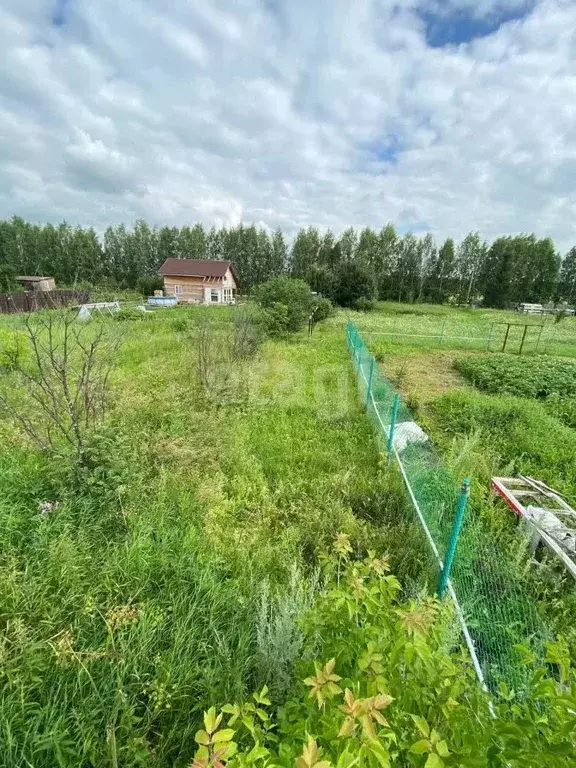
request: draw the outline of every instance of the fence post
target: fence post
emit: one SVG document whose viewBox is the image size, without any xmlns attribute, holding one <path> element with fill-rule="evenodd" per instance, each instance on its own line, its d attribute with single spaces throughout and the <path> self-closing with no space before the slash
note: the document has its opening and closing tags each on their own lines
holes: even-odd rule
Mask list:
<svg viewBox="0 0 576 768">
<path fill-rule="evenodd" d="M 368 409 L 371 392 L 371 388 L 373 375 L 374 372 L 375 360 L 374 356 L 372 356 L 370 362 L 369 372 L 368 377 L 366 395 L 365 407 Z"/>
<path fill-rule="evenodd" d="M 455 518 L 452 527 L 447 550 L 439 580 L 438 587 L 438 596 L 442 598 L 446 589 L 453 563 L 459 537 L 463 522 L 470 491 L 470 478 L 465 478 L 462 485 Z"/>
<path fill-rule="evenodd" d="M 544 324 L 543 323 L 540 327 L 540 329 L 536 344 L 535 351 L 535 355 L 538 351 L 541 339 L 544 326 Z"/>
<path fill-rule="evenodd" d="M 492 338 L 494 326 L 496 324 L 493 322 L 490 327 L 490 329 L 487 344 L 487 349 L 490 350 L 490 346 Z"/>
<path fill-rule="evenodd" d="M 441 344 L 443 343 L 444 335 L 445 331 L 446 319 L 444 319 L 442 325 L 439 338 L 439 344 Z"/>
<path fill-rule="evenodd" d="M 391 459 L 392 455 L 394 435 L 396 424 L 398 411 L 400 400 L 400 395 L 396 392 L 394 399 L 392 408 L 390 428 L 388 439 L 387 448 L 387 463 L 389 466 Z"/>
</svg>

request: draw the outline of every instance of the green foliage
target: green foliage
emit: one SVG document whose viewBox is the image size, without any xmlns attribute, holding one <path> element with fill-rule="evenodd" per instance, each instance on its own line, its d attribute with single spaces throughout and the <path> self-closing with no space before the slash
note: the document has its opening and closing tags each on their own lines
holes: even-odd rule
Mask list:
<svg viewBox="0 0 576 768">
<path fill-rule="evenodd" d="M 123 307 L 118 311 L 111 315 L 116 322 L 139 321 L 148 321 L 153 319 L 155 313 L 152 311 L 146 312 L 135 307 Z"/>
<path fill-rule="evenodd" d="M 434 401 L 431 407 L 445 434 L 460 435 L 481 431 L 485 440 L 501 458 L 501 462 L 512 475 L 518 473 L 541 478 L 550 485 L 568 493 L 576 491 L 572 461 L 576 451 L 576 433 L 548 414 L 544 405 L 538 402 L 516 397 L 500 395 L 491 396 L 465 392 L 448 393 Z"/>
<path fill-rule="evenodd" d="M 359 299 L 373 299 L 376 295 L 376 284 L 374 275 L 369 268 L 358 263 L 352 262 L 344 262 L 337 268 L 335 279 L 336 283 L 334 293 L 334 298 L 337 304 L 344 307 L 354 307 Z"/>
<path fill-rule="evenodd" d="M 259 286 L 255 293 L 255 299 L 262 307 L 268 311 L 271 318 L 269 326 L 270 332 L 276 335 L 283 332 L 291 332 L 298 331 L 308 319 L 313 307 L 313 297 L 307 283 L 303 280 L 285 277 L 278 277 Z"/>
<path fill-rule="evenodd" d="M 371 312 L 377 309 L 377 303 L 375 299 L 361 297 L 354 302 L 354 309 L 355 309 L 361 312 Z"/>
<path fill-rule="evenodd" d="M 572 397 L 576 395 L 576 362 L 543 356 L 520 357 L 513 355 L 486 355 L 464 357 L 455 362 L 456 368 L 479 389 L 492 393 L 503 393 L 544 399 L 553 395 L 561 397 Z"/>
<path fill-rule="evenodd" d="M 308 675 L 274 718 L 266 686 L 250 699 L 205 713 L 205 729 L 195 734 L 199 746 L 192 766 L 296 766 L 300 768 L 330 768 L 334 766 L 418 766 L 422 768 L 495 768 L 513 765 L 517 768 L 532 768 L 536 763 L 558 768 L 571 766 L 576 757 L 573 734 L 576 679 L 564 643 L 550 644 L 547 659 L 559 670 L 558 681 L 547 677 L 542 669 L 532 675 L 533 701 L 519 701 L 504 688 L 492 716 L 487 696 L 477 687 L 472 670 L 461 651 L 447 649 L 451 618 L 449 607 L 430 599 L 405 603 L 398 602 L 399 582 L 388 573 L 387 561 L 370 553 L 366 560 L 347 563 L 350 548 L 344 536 L 337 537 L 336 556 L 326 560 L 326 569 L 332 575 L 304 622 L 304 657 L 321 658 L 322 662 L 302 662 L 302 672 Z"/>
<path fill-rule="evenodd" d="M 0 328 L 0 371 L 12 371 L 29 356 L 29 351 L 25 334 L 20 331 L 12 331 Z"/>
<path fill-rule="evenodd" d="M 385 487 L 378 454 L 352 388 L 338 320 L 320 324 L 313 336 L 266 342 L 243 364 L 239 383 L 247 393 L 240 402 L 206 403 L 194 386 L 193 340 L 203 316 L 209 316 L 222 336 L 258 309 L 249 306 L 230 308 L 178 308 L 154 312 L 154 322 L 118 324 L 109 316 L 77 326 L 90 335 L 100 328 L 126 337 L 111 375 L 110 411 L 91 439 L 84 456 L 87 473 L 81 490 L 64 469 L 64 462 L 34 449 L 9 417 L 0 420 L 0 523 L 3 533 L 0 586 L 3 621 L 0 687 L 4 713 L 0 723 L 1 763 L 36 767 L 118 764 L 124 768 L 184 768 L 195 749 L 195 732 L 203 729 L 202 710 L 231 701 L 246 701 L 249 691 L 267 685 L 274 705 L 282 703 L 295 682 L 295 667 L 304 652 L 300 616 L 310 608 L 319 584 L 317 568 L 337 529 L 348 533 L 354 552 L 405 540 L 406 526 L 394 537 L 399 510 L 397 494 Z M 415 574 L 418 556 L 395 545 L 394 566 Z M 22 317 L 1 317 L 3 328 L 21 329 Z M 174 333 L 174 321 L 186 318 L 186 332 Z M 250 350 L 251 337 L 241 334 Z"/>
<path fill-rule="evenodd" d="M 333 298 L 335 289 L 335 275 L 333 269 L 325 264 L 313 264 L 308 270 L 306 274 L 306 280 L 312 290 L 329 299 Z"/>
<path fill-rule="evenodd" d="M 13 289 L 15 274 L 52 274 L 60 285 L 106 285 L 119 289 L 134 289 L 140 280 L 154 280 L 166 258 L 228 259 L 233 262 L 243 292 L 248 294 L 256 286 L 286 272 L 309 281 L 314 290 L 332 299 L 339 265 L 353 263 L 368 268 L 377 279 L 379 299 L 414 302 L 425 300 L 443 303 L 450 298 L 460 304 L 485 299 L 485 304 L 499 307 L 515 301 L 547 301 L 555 295 L 571 303 L 575 297 L 574 254 L 570 251 L 561 266 L 553 241 L 526 235 L 496 239 L 489 250 L 477 232 L 469 233 L 458 246 L 449 238 L 439 250 L 430 232 L 419 238 L 410 232 L 399 238 L 391 222 L 380 230 L 347 228 L 337 237 L 329 230 L 323 234 L 313 226 L 298 231 L 289 249 L 281 229 L 272 234 L 254 225 L 205 229 L 203 225 L 157 228 L 140 219 L 129 226 L 122 224 L 107 227 L 101 239 L 92 228 L 72 227 L 66 223 L 41 226 L 14 216 L 10 221 L 0 221 L 0 290 Z M 140 283 L 139 289 L 145 294 L 144 288 L 154 283 Z"/>
<path fill-rule="evenodd" d="M 321 321 L 331 317 L 334 313 L 334 308 L 331 301 L 327 298 L 320 296 L 318 297 L 314 297 L 313 304 L 313 316 L 315 321 Z"/>
<path fill-rule="evenodd" d="M 489 249 L 483 271 L 482 282 L 484 286 L 484 303 L 489 306 L 502 308 L 513 302 L 544 302 L 550 300 L 554 295 L 560 267 L 560 258 L 556 251 L 554 244 L 549 238 L 539 240 L 533 235 L 518 235 L 497 238 Z"/>
<path fill-rule="evenodd" d="M 163 277 L 157 276 L 140 276 L 137 281 L 136 285 L 136 289 L 141 295 L 145 297 L 153 295 L 155 290 L 162 290 L 164 285 Z"/>
</svg>

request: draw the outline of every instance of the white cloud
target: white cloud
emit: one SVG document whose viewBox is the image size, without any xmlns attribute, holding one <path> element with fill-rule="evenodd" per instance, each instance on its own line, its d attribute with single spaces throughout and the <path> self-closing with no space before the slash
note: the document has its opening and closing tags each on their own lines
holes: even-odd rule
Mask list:
<svg viewBox="0 0 576 768">
<path fill-rule="evenodd" d="M 555 237 L 563 249 L 576 242 L 576 191 L 571 183 L 576 162 L 576 58 L 572 43 L 576 6 L 567 0 L 542 0 L 523 19 L 502 25 L 493 35 L 457 46 L 430 48 L 426 43 L 424 23 L 417 12 L 424 0 L 334 0 L 329 4 L 295 0 L 241 0 L 233 5 L 220 0 L 166 0 L 161 5 L 151 0 L 70 0 L 60 8 L 64 25 L 52 24 L 59 0 L 5 0 L 0 19 L 2 70 L 0 90 L 0 216 L 20 215 L 35 220 L 69 221 L 103 228 L 107 223 L 143 217 L 156 224 L 256 222 L 293 231 L 310 223 L 340 231 L 347 226 L 380 226 L 389 219 L 405 226 L 429 227 L 438 237 L 459 236 L 477 227 L 487 236 L 526 230 Z M 487 15 L 521 8 L 521 0 L 451 0 L 441 6 Z M 440 14 L 438 0 L 426 0 L 428 9 Z"/>
</svg>

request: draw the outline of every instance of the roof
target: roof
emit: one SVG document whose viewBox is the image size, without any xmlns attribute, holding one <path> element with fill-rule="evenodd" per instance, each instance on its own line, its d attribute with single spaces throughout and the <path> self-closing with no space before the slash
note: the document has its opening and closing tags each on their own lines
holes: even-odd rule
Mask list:
<svg viewBox="0 0 576 768">
<path fill-rule="evenodd" d="M 160 273 L 164 276 L 223 278 L 226 274 L 227 270 L 230 269 L 236 281 L 238 280 L 231 261 L 227 260 L 208 260 L 186 259 L 168 258 L 160 268 Z"/>
<path fill-rule="evenodd" d="M 33 282 L 38 282 L 46 280 L 52 280 L 55 278 L 44 276 L 17 276 L 14 278 L 18 281 Z"/>
</svg>

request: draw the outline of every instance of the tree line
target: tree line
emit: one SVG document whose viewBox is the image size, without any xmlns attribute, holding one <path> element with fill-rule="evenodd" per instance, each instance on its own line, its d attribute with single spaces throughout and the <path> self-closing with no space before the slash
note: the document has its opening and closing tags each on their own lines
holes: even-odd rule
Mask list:
<svg viewBox="0 0 576 768">
<path fill-rule="evenodd" d="M 73 227 L 66 223 L 40 225 L 16 217 L 0 222 L 0 289 L 9 290 L 15 287 L 14 277 L 21 274 L 45 274 L 55 278 L 59 286 L 116 285 L 121 288 L 135 288 L 141 278 L 154 276 L 166 258 L 228 259 L 233 262 L 244 293 L 278 275 L 285 274 L 306 279 L 314 290 L 333 297 L 338 273 L 344 265 L 354 264 L 357 275 L 366 277 L 368 298 L 413 302 L 426 301 L 440 303 L 450 300 L 461 303 L 482 302 L 488 306 L 501 307 L 517 302 L 576 301 L 576 246 L 562 260 L 551 238 L 540 239 L 532 234 L 500 237 L 489 244 L 476 232 L 471 232 L 458 244 L 449 238 L 439 245 L 431 235 L 398 234 L 392 224 L 386 224 L 381 230 L 348 228 L 338 236 L 329 230 L 323 233 L 314 227 L 300 230 L 290 245 L 280 229 L 272 233 L 253 225 L 207 229 L 202 225 L 154 228 L 140 219 L 131 228 L 124 225 L 109 226 L 100 237 L 93 228 Z"/>
</svg>

